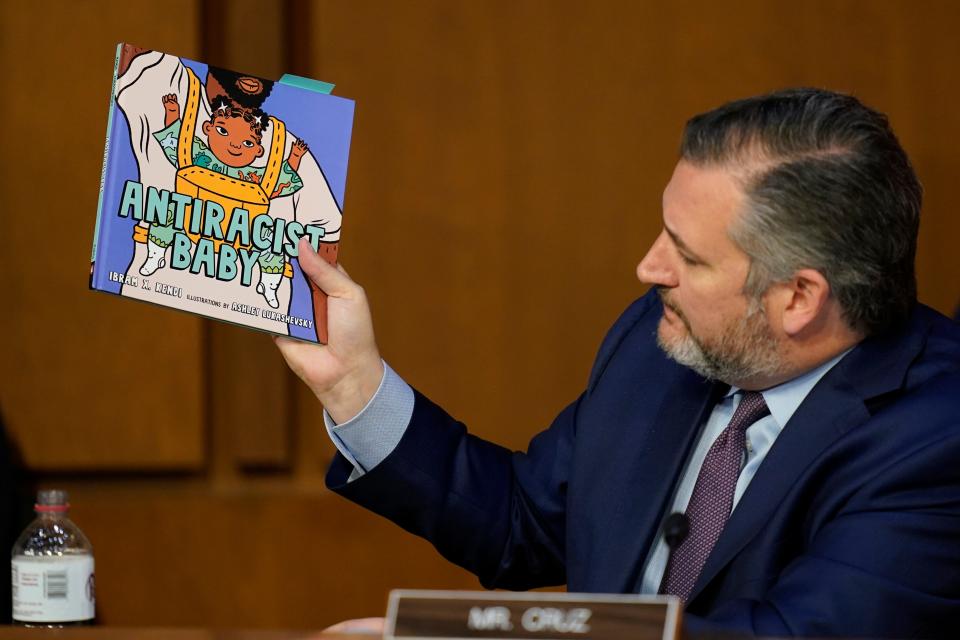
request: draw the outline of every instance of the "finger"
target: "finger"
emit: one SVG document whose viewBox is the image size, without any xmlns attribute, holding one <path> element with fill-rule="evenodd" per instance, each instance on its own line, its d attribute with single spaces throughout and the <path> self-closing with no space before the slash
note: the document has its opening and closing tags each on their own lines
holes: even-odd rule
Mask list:
<svg viewBox="0 0 960 640">
<path fill-rule="evenodd" d="M 284 335 L 272 334 L 271 337 L 273 340 L 281 349 L 286 348 L 291 348 L 295 349 L 300 348 L 308 349 L 325 348 L 326 345 L 292 338 Z"/>
<path fill-rule="evenodd" d="M 310 343 L 283 336 L 272 336 L 274 343 L 281 355 L 295 373 L 299 375 L 301 367 L 298 363 L 302 362 L 306 358 L 312 358 L 316 356 L 316 352 L 328 349 L 325 345 Z"/>
<path fill-rule="evenodd" d="M 330 297 L 346 297 L 355 286 L 351 279 L 344 273 L 327 263 L 313 248 L 305 237 L 300 240 L 298 247 L 300 266 L 308 277 L 323 291 Z"/>
<path fill-rule="evenodd" d="M 384 618 L 363 618 L 343 621 L 325 629 L 323 633 L 365 634 L 382 634 L 384 629 L 385 623 Z"/>
<path fill-rule="evenodd" d="M 277 346 L 281 348 L 281 349 L 289 347 L 295 347 L 300 341 L 295 340 L 287 336 L 275 335 L 271 335 L 271 337 Z"/>
</svg>

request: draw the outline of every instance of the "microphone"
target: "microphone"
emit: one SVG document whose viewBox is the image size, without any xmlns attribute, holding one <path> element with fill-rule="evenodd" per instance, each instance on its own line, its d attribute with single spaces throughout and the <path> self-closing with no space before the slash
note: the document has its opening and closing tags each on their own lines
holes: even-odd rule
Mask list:
<svg viewBox="0 0 960 640">
<path fill-rule="evenodd" d="M 689 518 L 684 513 L 674 512 L 669 515 L 665 520 L 663 526 L 663 531 L 665 542 L 671 550 L 679 546 L 687 536 L 689 532 L 690 526 Z"/>
</svg>

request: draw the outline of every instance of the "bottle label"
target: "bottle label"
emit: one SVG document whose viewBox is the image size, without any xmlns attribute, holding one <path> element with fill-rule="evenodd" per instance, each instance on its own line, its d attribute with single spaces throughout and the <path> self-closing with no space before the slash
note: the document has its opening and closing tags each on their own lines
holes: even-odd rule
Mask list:
<svg viewBox="0 0 960 640">
<path fill-rule="evenodd" d="M 91 555 L 73 556 L 17 556 L 12 559 L 12 589 L 13 619 L 17 621 L 51 623 L 81 621 L 93 619 L 95 610 L 94 561 Z"/>
</svg>

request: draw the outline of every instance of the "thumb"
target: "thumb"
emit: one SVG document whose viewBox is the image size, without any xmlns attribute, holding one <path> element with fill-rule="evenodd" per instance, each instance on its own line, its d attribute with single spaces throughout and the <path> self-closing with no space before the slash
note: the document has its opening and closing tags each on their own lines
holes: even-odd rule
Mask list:
<svg viewBox="0 0 960 640">
<path fill-rule="evenodd" d="M 305 237 L 298 242 L 298 259 L 301 268 L 314 284 L 330 297 L 345 297 L 354 285 L 353 281 L 343 272 L 326 262 L 313 248 Z"/>
</svg>

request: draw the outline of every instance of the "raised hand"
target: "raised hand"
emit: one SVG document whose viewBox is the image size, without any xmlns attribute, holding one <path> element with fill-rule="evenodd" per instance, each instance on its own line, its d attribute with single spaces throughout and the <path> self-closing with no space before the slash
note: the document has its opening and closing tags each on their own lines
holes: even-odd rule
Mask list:
<svg viewBox="0 0 960 640">
<path fill-rule="evenodd" d="M 359 413 L 376 391 L 383 375 L 383 366 L 375 340 L 371 316 L 364 289 L 350 279 L 343 267 L 330 265 L 314 251 L 307 239 L 302 238 L 298 246 L 300 266 L 313 283 L 327 294 L 328 345 L 316 345 L 284 337 L 275 337 L 275 342 L 289 366 L 309 387 L 337 423 L 343 423 Z"/>
<path fill-rule="evenodd" d="M 162 101 L 165 111 L 165 127 L 169 126 L 174 122 L 180 118 L 180 109 L 177 96 L 174 94 L 167 94 L 162 97 Z"/>
<path fill-rule="evenodd" d="M 288 160 L 288 163 L 294 171 L 298 171 L 301 158 L 309 149 L 308 144 L 301 139 L 295 142 L 292 146 Z"/>
</svg>

